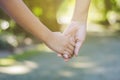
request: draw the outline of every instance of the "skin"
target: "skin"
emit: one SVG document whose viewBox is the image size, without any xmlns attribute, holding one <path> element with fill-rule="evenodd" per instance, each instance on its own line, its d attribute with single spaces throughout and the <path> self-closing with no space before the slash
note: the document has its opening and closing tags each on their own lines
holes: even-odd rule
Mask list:
<svg viewBox="0 0 120 80">
<path fill-rule="evenodd" d="M 76 0 L 75 8 L 73 16 L 71 22 L 67 28 L 64 32 L 64 35 L 67 36 L 71 37 L 74 42 L 75 40 L 75 48 L 72 56 L 71 56 L 67 58 L 64 57 L 64 55 L 58 55 L 64 58 L 65 60 L 66 61 L 67 61 L 74 56 L 78 56 L 79 51 L 85 39 L 86 34 L 86 30 L 87 18 L 89 7 L 90 1 L 92 0 Z"/>
<path fill-rule="evenodd" d="M 56 52 L 62 55 L 66 53 L 69 55 L 71 55 L 72 54 L 74 50 L 75 42 L 71 41 L 70 38 L 70 37 L 65 36 L 62 34 L 58 32 L 51 32 L 45 25 L 40 22 L 38 18 L 37 19 L 24 3 L 22 0 L 0 0 L 0 7 L 11 17 L 20 25 L 25 29 L 31 33 L 31 34 L 35 36 L 39 39 L 43 41 L 47 46 Z"/>
</svg>

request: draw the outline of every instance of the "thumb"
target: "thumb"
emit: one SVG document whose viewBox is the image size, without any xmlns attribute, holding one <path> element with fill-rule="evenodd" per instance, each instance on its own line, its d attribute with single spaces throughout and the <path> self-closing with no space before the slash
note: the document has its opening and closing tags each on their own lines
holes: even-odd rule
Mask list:
<svg viewBox="0 0 120 80">
<path fill-rule="evenodd" d="M 53 32 L 56 34 L 60 34 L 61 35 L 63 33 L 59 32 Z"/>
<path fill-rule="evenodd" d="M 74 52 L 75 56 L 78 56 L 79 51 L 81 46 L 82 46 L 82 42 L 78 41 L 77 43 L 76 41 L 75 48 Z"/>
</svg>

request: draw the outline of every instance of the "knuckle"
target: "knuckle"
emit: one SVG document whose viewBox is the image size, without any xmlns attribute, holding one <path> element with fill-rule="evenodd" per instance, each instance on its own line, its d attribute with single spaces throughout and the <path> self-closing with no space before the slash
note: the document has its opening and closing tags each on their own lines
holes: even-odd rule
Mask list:
<svg viewBox="0 0 120 80">
<path fill-rule="evenodd" d="M 62 53 L 64 51 L 61 47 L 59 50 L 59 53 Z"/>
<path fill-rule="evenodd" d="M 68 45 L 68 43 L 65 43 L 64 45 L 65 49 Z"/>
<path fill-rule="evenodd" d="M 64 51 L 64 49 L 61 49 L 61 53 L 65 52 Z"/>
</svg>

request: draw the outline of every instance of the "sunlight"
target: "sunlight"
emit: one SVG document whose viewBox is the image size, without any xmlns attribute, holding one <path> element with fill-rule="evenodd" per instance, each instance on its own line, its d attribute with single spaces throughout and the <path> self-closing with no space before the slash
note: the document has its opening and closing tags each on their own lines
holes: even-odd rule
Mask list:
<svg viewBox="0 0 120 80">
<path fill-rule="evenodd" d="M 74 68 L 88 68 L 95 67 L 97 65 L 95 63 L 89 62 L 74 62 L 69 65 L 72 66 Z"/>
<path fill-rule="evenodd" d="M 64 1 L 59 8 L 57 12 L 57 17 L 56 15 L 57 21 L 58 23 L 63 25 L 64 24 L 68 24 L 71 20 L 73 14 L 74 6 L 75 8 L 74 4 L 75 6 L 75 1 L 74 0 L 70 0 L 68 1 Z"/>
<path fill-rule="evenodd" d="M 35 62 L 29 61 L 25 61 L 22 63 L 18 62 L 18 63 L 11 66 L 1 67 L 0 66 L 0 71 L 1 73 L 14 74 L 26 74 L 32 71 L 32 70 L 37 68 L 38 66 Z"/>
<path fill-rule="evenodd" d="M 41 51 L 50 52 L 54 52 L 52 50 L 48 48 L 45 44 L 39 44 L 38 46 L 37 44 L 37 49 Z"/>
<path fill-rule="evenodd" d="M 17 66 L 3 67 L 0 67 L 0 72 L 10 74 L 24 74 L 30 72 L 30 69 L 26 67 L 21 65 L 17 65 Z"/>
<path fill-rule="evenodd" d="M 27 45 L 31 45 L 32 43 L 33 42 L 31 38 L 28 37 L 24 39 L 24 43 Z"/>
<path fill-rule="evenodd" d="M 61 71 L 58 73 L 62 76 L 66 77 L 70 77 L 74 76 L 74 73 L 70 71 Z"/>
<path fill-rule="evenodd" d="M 57 20 L 59 24 L 66 24 L 70 22 L 71 21 L 71 17 L 67 16 L 60 16 L 58 20 Z"/>
<path fill-rule="evenodd" d="M 33 69 L 38 68 L 38 66 L 35 62 L 29 61 L 24 61 L 24 64 L 28 67 Z"/>
<path fill-rule="evenodd" d="M 3 20 L 0 25 L 3 30 L 5 30 L 9 28 L 9 24 L 8 21 Z"/>
<path fill-rule="evenodd" d="M 120 14 L 113 11 L 109 11 L 107 15 L 108 20 L 110 24 L 114 24 L 118 22 L 116 21 L 120 19 Z"/>
<path fill-rule="evenodd" d="M 13 46 L 15 47 L 18 46 L 18 43 L 15 36 L 8 36 L 7 38 L 7 42 Z"/>
<path fill-rule="evenodd" d="M 96 67 L 88 69 L 86 72 L 86 73 L 91 74 L 106 74 L 104 73 L 108 72 L 106 67 L 100 66 L 96 66 Z"/>
<path fill-rule="evenodd" d="M 105 31 L 102 25 L 94 24 L 88 23 L 87 30 L 89 32 L 104 32 Z"/>
<path fill-rule="evenodd" d="M 105 73 L 106 71 L 107 70 L 103 67 L 96 67 L 94 68 L 89 70 L 90 73 L 96 73 L 94 74 L 99 73 Z"/>
<path fill-rule="evenodd" d="M 43 11 L 41 7 L 34 7 L 32 10 L 35 15 L 37 16 L 41 16 L 43 13 Z"/>
<path fill-rule="evenodd" d="M 0 59 L 0 65 L 5 66 L 12 65 L 16 63 L 17 62 L 13 59 Z"/>
</svg>

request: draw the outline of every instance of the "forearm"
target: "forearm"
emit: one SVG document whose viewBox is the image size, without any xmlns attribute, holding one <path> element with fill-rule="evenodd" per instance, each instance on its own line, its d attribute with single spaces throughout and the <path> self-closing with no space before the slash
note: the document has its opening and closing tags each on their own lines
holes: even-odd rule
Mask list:
<svg viewBox="0 0 120 80">
<path fill-rule="evenodd" d="M 10 16 L 19 24 L 25 29 L 32 33 L 32 34 L 43 41 L 48 37 L 47 34 L 51 34 L 51 30 L 50 32 L 49 29 L 44 26 L 32 13 L 27 7 L 22 0 L 0 0 L 0 5 L 7 14 L 8 12 L 9 17 Z"/>
<path fill-rule="evenodd" d="M 79 21 L 81 23 L 86 23 L 88 13 L 90 1 L 92 0 L 76 0 L 75 8 L 74 13 L 72 19 L 72 21 Z"/>
</svg>

